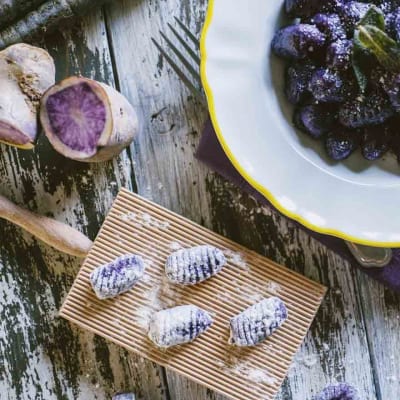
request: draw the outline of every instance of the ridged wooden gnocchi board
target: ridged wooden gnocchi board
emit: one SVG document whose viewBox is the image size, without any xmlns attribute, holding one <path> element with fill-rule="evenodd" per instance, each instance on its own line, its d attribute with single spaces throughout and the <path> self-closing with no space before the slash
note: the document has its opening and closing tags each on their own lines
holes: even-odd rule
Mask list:
<svg viewBox="0 0 400 400">
<path fill-rule="evenodd" d="M 61 316 L 127 349 L 181 374 L 234 400 L 269 400 L 275 397 L 287 373 L 294 356 L 304 338 L 325 294 L 326 288 L 237 244 L 126 190 L 121 190 L 60 311 Z M 149 317 L 154 311 L 182 304 L 194 304 L 214 314 L 215 322 L 207 332 L 193 343 L 164 351 L 156 349 L 147 337 L 146 326 Z M 262 344 L 254 348 L 240 349 L 228 345 L 230 318 L 263 298 L 276 295 L 284 300 L 289 312 L 289 318 L 275 334 Z M 223 249 L 228 259 L 228 264 L 219 275 L 195 287 L 182 287 L 167 283 L 164 276 L 164 264 L 168 255 L 179 247 L 187 247 L 201 244 L 211 244 Z M 101 301 L 96 298 L 90 287 L 89 274 L 97 266 L 129 252 L 137 253 L 143 256 L 147 265 L 145 278 L 129 292 L 114 299 Z"/>
</svg>

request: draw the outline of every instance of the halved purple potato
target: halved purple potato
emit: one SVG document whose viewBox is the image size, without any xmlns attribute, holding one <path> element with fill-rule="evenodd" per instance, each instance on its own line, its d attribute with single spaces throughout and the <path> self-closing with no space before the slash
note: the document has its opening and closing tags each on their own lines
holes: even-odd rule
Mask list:
<svg viewBox="0 0 400 400">
<path fill-rule="evenodd" d="M 25 149 L 29 149 L 33 148 L 39 131 L 38 129 L 37 116 L 40 99 L 45 91 L 55 82 L 55 66 L 52 57 L 43 49 L 25 44 L 17 44 L 7 48 L 0 52 L 0 87 L 3 95 L 0 98 L 0 142 L 4 143 Z"/>
<path fill-rule="evenodd" d="M 106 161 L 117 155 L 132 142 L 138 130 L 139 123 L 136 112 L 124 96 L 108 85 L 87 78 L 74 76 L 65 79 L 52 87 L 46 92 L 41 101 L 40 119 L 45 133 L 54 148 L 64 156 L 75 160 L 87 162 L 97 162 Z"/>
</svg>

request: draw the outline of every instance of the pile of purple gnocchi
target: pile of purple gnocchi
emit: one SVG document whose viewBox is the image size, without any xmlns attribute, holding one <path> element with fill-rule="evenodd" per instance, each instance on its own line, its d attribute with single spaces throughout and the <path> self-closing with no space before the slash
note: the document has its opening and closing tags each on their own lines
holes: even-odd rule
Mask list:
<svg viewBox="0 0 400 400">
<path fill-rule="evenodd" d="M 296 106 L 293 119 L 296 127 L 316 140 L 323 140 L 328 157 L 338 162 L 346 159 L 359 148 L 365 160 L 373 161 L 381 158 L 390 150 L 400 161 L 400 0 L 375 0 L 367 2 L 347 0 L 285 0 L 285 9 L 288 16 L 293 19 L 292 24 L 277 31 L 272 42 L 272 50 L 278 56 L 285 59 L 288 64 L 286 75 L 286 96 L 289 102 Z"/>
</svg>

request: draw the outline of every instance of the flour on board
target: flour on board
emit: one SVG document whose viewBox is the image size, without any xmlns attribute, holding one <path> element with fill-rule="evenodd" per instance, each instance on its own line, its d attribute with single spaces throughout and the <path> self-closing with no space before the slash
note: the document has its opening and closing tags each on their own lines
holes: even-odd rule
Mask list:
<svg viewBox="0 0 400 400">
<path fill-rule="evenodd" d="M 230 250 L 225 250 L 224 253 L 228 261 L 236 266 L 245 270 L 249 270 L 249 268 L 241 253 L 234 252 Z"/>
<path fill-rule="evenodd" d="M 157 228 L 159 229 L 166 230 L 168 229 L 170 225 L 168 221 L 165 221 L 159 220 L 147 213 L 141 213 L 129 212 L 120 215 L 120 219 L 126 222 L 131 221 L 129 222 L 134 222 L 142 226 Z"/>
<path fill-rule="evenodd" d="M 228 368 L 231 372 L 240 376 L 244 376 L 250 380 L 255 383 L 262 383 L 271 386 L 277 384 L 276 378 L 267 373 L 267 371 L 257 368 L 253 367 L 246 362 L 238 363 L 230 368 Z"/>
</svg>

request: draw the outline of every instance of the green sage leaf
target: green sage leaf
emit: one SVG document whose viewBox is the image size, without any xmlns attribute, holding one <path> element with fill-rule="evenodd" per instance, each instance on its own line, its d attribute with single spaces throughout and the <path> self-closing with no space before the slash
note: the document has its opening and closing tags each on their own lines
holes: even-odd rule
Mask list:
<svg viewBox="0 0 400 400">
<path fill-rule="evenodd" d="M 385 68 L 392 71 L 400 71 L 400 49 L 399 44 L 392 39 L 382 30 L 372 25 L 367 25 L 363 26 L 358 26 L 357 31 L 357 40 L 359 48 L 364 48 L 374 54 L 380 64 Z"/>
<path fill-rule="evenodd" d="M 364 16 L 359 23 L 359 26 L 363 26 L 370 25 L 380 29 L 385 32 L 385 18 L 383 12 L 379 8 L 374 5 L 373 4 Z"/>
</svg>

